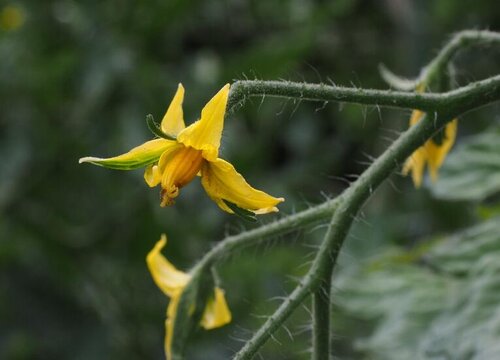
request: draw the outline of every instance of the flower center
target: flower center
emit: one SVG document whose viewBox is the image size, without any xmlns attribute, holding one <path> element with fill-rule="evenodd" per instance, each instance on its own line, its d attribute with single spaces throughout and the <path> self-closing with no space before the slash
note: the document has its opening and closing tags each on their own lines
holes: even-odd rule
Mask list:
<svg viewBox="0 0 500 360">
<path fill-rule="evenodd" d="M 161 197 L 161 207 L 172 205 L 174 203 L 173 199 L 179 195 L 179 189 L 181 188 L 191 181 L 197 174 L 199 172 L 203 162 L 202 151 L 189 147 L 184 147 L 176 152 L 170 160 L 168 161 L 163 170 Z"/>
</svg>

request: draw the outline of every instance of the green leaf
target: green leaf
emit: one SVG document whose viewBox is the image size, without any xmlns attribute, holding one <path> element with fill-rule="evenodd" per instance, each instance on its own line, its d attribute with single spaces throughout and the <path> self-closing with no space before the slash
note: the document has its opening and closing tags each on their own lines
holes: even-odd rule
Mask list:
<svg viewBox="0 0 500 360">
<path fill-rule="evenodd" d="M 234 212 L 234 214 L 238 216 L 244 220 L 252 222 L 256 222 L 257 220 L 255 213 L 252 212 L 248 210 L 240 208 L 235 204 L 226 200 L 223 199 L 224 203 Z"/>
<path fill-rule="evenodd" d="M 435 185 L 431 187 L 432 193 L 438 198 L 450 200 L 458 200 L 481 201 L 500 191 L 500 128 L 493 128 L 486 133 L 472 137 L 460 145 L 449 155 L 439 173 L 439 179 Z"/>
<path fill-rule="evenodd" d="M 167 139 L 170 140 L 176 140 L 176 137 L 168 134 L 164 133 L 154 119 L 153 115 L 149 114 L 146 117 L 146 122 L 149 129 L 153 134 L 161 138 Z"/>
<path fill-rule="evenodd" d="M 496 359 L 500 358 L 500 254 L 500 218 L 497 217 L 454 235 L 427 242 L 415 250 L 391 249 L 363 266 L 358 272 L 341 275 L 341 281 L 335 285 L 341 289 L 342 296 L 338 297 L 341 308 L 353 317 L 363 320 L 363 328 L 372 330 L 362 339 L 356 340 L 354 347 L 363 353 L 365 358 L 377 360 L 444 359 Z M 411 260 L 402 262 L 403 257 Z M 373 326 L 367 326 L 366 320 Z"/>
</svg>

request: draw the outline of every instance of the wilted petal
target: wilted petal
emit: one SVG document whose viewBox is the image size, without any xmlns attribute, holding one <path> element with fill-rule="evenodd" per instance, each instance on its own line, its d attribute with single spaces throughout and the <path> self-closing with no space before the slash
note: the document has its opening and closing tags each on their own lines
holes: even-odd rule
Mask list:
<svg viewBox="0 0 500 360">
<path fill-rule="evenodd" d="M 182 131 L 185 127 L 183 116 L 183 112 L 182 105 L 184 97 L 184 89 L 181 83 L 180 85 L 179 83 L 177 91 L 166 112 L 161 122 L 161 130 L 166 134 L 175 136 Z"/>
<path fill-rule="evenodd" d="M 130 170 L 140 168 L 156 162 L 165 151 L 177 145 L 178 144 L 174 141 L 163 139 L 154 139 L 134 148 L 125 154 L 109 158 L 86 157 L 79 159 L 79 163 L 87 162 L 96 165 L 119 170 Z"/>
<path fill-rule="evenodd" d="M 211 161 L 215 160 L 218 155 L 218 151 L 223 128 L 224 118 L 229 92 L 230 85 L 226 84 L 205 106 L 202 111 L 200 119 L 179 133 L 177 139 L 178 141 L 188 147 L 192 147 L 198 150 L 202 150 L 204 158 Z"/>
<path fill-rule="evenodd" d="M 210 162 L 206 162 L 202 167 L 202 184 L 209 196 L 226 212 L 233 213 L 226 205 L 223 200 L 233 203 L 243 209 L 249 210 L 257 214 L 261 214 L 278 211 L 276 205 L 285 200 L 282 198 L 275 198 L 265 193 L 250 186 L 231 164 L 221 159 L 216 159 L 216 161 Z"/>
</svg>

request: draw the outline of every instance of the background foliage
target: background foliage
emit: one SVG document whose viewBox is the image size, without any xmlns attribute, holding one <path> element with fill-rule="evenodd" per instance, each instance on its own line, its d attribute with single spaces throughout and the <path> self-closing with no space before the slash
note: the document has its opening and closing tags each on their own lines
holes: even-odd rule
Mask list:
<svg viewBox="0 0 500 360">
<path fill-rule="evenodd" d="M 84 1 L 34 1 L 0 2 L 0 236 L 0 359 L 135 359 L 163 357 L 163 325 L 166 299 L 154 285 L 146 269 L 144 257 L 163 231 L 169 235 L 168 257 L 185 270 L 216 241 L 249 225 L 219 211 L 197 184 L 185 188 L 175 207 L 161 210 L 157 193 L 145 187 L 141 171 L 124 173 L 76 164 L 81 155 L 115 155 L 151 137 L 143 119 L 150 112 L 159 120 L 180 81 L 186 86 L 185 114 L 188 123 L 195 120 L 203 104 L 226 82 L 243 78 L 283 79 L 385 88 L 376 69 L 381 61 L 398 73 L 413 77 L 452 32 L 467 28 L 500 29 L 500 8 L 489 1 L 304 1 Z M 410 180 L 396 175 L 374 195 L 355 227 L 343 253 L 335 287 L 338 300 L 333 317 L 337 336 L 335 346 L 338 358 L 413 358 L 416 352 L 424 357 L 489 358 L 498 350 L 498 253 L 499 170 L 498 131 L 488 127 L 498 123 L 498 104 L 462 117 L 459 124 L 459 142 L 434 189 L 413 190 Z M 409 112 L 332 104 L 289 103 L 266 99 L 247 105 L 226 122 L 222 153 L 257 187 L 287 199 L 280 211 L 287 214 L 339 193 L 397 134 L 407 126 Z M 317 227 L 241 253 L 220 268 L 234 320 L 227 328 L 199 333 L 188 352 L 191 359 L 228 358 L 294 285 L 296 276 L 303 274 L 322 229 Z M 288 325 L 261 353 L 265 359 L 307 359 L 309 314 L 305 308 L 293 316 Z M 481 48 L 461 54 L 455 62 L 459 85 L 497 73 L 500 50 Z"/>
</svg>

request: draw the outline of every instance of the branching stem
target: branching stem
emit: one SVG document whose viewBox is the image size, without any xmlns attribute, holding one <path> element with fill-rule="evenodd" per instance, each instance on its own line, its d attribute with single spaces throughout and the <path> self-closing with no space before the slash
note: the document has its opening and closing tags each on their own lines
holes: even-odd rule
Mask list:
<svg viewBox="0 0 500 360">
<path fill-rule="evenodd" d="M 485 80 L 476 82 L 453 91 L 439 94 L 421 94 L 389 91 L 348 88 L 332 86 L 270 81 L 240 81 L 233 84 L 229 105 L 231 110 L 250 96 L 268 96 L 317 101 L 338 101 L 362 104 L 421 109 L 428 113 L 425 117 L 399 137 L 361 176 L 356 182 L 337 198 L 336 208 L 326 232 L 324 239 L 311 267 L 300 283 L 235 356 L 234 360 L 250 360 L 275 331 L 281 327 L 288 317 L 310 294 L 314 294 L 313 303 L 314 312 L 313 319 L 313 360 L 326 359 L 330 356 L 329 345 L 329 323 L 320 329 L 319 322 L 327 311 L 329 316 L 329 293 L 331 277 L 339 253 L 353 220 L 360 209 L 376 188 L 408 157 L 440 128 L 449 121 L 464 113 L 478 108 L 500 99 L 500 76 L 495 76 Z M 449 60 L 459 46 L 451 44 L 440 53 L 440 60 L 431 66 L 439 67 L 445 59 Z M 469 39 L 463 34 L 463 39 Z"/>
</svg>

